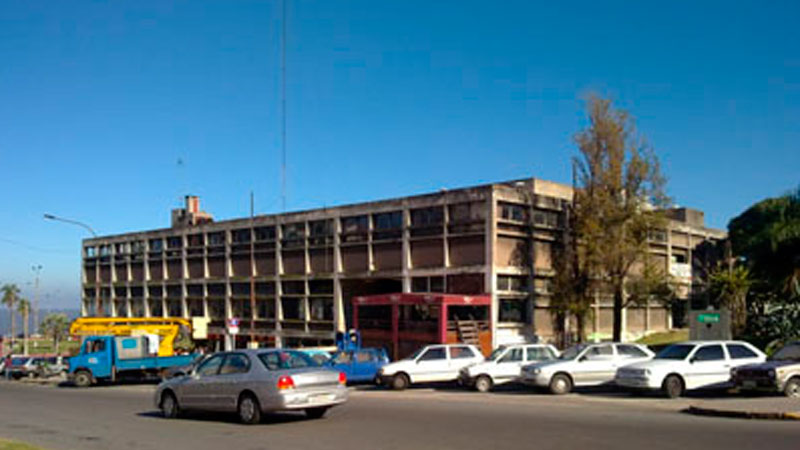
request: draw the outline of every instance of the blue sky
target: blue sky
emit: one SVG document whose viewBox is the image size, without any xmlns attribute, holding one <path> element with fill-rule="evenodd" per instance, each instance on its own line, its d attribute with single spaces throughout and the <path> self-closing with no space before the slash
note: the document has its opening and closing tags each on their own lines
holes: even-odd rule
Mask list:
<svg viewBox="0 0 800 450">
<path fill-rule="evenodd" d="M 799 2 L 534 2 L 326 1 L 288 0 L 287 92 L 288 154 L 287 210 L 301 209 L 397 196 L 527 176 L 569 182 L 573 134 L 585 124 L 582 99 L 592 90 L 609 97 L 636 117 L 639 130 L 656 147 L 669 180 L 669 192 L 679 204 L 704 209 L 708 225 L 719 227 L 760 198 L 778 195 L 800 183 L 800 51 Z M 0 282 L 17 282 L 30 296 L 33 264 L 41 264 L 44 305 L 77 306 L 81 228 L 42 220 L 45 212 L 86 221 L 102 235 L 168 226 L 170 211 L 185 193 L 200 194 L 203 208 L 222 219 L 246 215 L 252 189 L 258 214 L 280 211 L 280 2 L 229 1 L 42 2 L 6 0 L 0 10 Z"/>
</svg>

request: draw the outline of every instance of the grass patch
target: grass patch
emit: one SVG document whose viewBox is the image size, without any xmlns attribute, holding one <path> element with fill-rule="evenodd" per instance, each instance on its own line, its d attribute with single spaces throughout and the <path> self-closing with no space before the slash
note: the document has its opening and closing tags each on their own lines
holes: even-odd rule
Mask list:
<svg viewBox="0 0 800 450">
<path fill-rule="evenodd" d="M 0 439 L 0 450 L 42 450 L 42 448 L 25 443 Z"/>
<path fill-rule="evenodd" d="M 672 330 L 664 332 L 655 333 L 644 337 L 636 341 L 636 343 L 651 346 L 663 346 L 677 342 L 686 341 L 689 339 L 689 329 L 679 329 L 677 330 Z"/>
</svg>

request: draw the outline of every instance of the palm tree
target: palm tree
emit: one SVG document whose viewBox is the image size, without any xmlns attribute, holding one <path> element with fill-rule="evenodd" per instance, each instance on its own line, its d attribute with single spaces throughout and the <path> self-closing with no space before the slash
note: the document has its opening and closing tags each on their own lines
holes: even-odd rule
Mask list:
<svg viewBox="0 0 800 450">
<path fill-rule="evenodd" d="M 31 304 L 29 300 L 21 298 L 17 302 L 17 309 L 21 315 L 23 319 L 23 354 L 28 356 L 28 349 L 29 341 L 28 343 L 29 325 L 29 316 L 31 309 Z"/>
<path fill-rule="evenodd" d="M 43 334 L 52 338 L 54 345 L 54 352 L 58 353 L 58 349 L 59 341 L 66 336 L 69 326 L 69 320 L 65 314 L 57 313 L 47 314 L 40 325 L 40 328 Z"/>
<path fill-rule="evenodd" d="M 1 302 L 8 308 L 10 317 L 10 327 L 11 335 L 9 353 L 13 352 L 13 347 L 15 336 L 15 323 L 14 318 L 15 304 L 20 293 L 20 289 L 14 284 L 5 284 L 0 289 L 3 294 Z"/>
</svg>

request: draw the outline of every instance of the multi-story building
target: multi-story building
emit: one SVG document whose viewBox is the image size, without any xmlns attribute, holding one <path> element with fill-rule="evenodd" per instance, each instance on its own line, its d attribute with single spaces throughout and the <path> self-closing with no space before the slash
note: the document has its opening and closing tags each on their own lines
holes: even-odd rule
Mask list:
<svg viewBox="0 0 800 450">
<path fill-rule="evenodd" d="M 565 205 L 572 199 L 572 187 L 539 179 L 525 179 L 381 201 L 215 222 L 200 210 L 197 197 L 187 197 L 187 207 L 173 211 L 171 228 L 86 239 L 83 243 L 82 314 L 130 317 L 204 317 L 209 319 L 209 333 L 220 338 L 226 335 L 226 319 L 240 318 L 240 333 L 248 337 L 252 321 L 257 339 L 281 345 L 315 345 L 331 343 L 335 332 L 347 328 L 353 296 L 397 292 L 437 292 L 492 295 L 491 320 L 495 344 L 534 337 L 549 338 L 553 333 L 549 304 L 554 245 L 563 234 Z M 702 243 L 725 238 L 722 231 L 705 228 L 701 211 L 682 208 L 669 211 L 669 227 L 652 235 L 653 254 L 684 286 L 683 297 L 691 292 L 693 249 Z M 672 327 L 672 315 L 661 303 L 628 308 L 624 314 L 625 330 L 629 337 Z M 599 335 L 609 335 L 613 324 L 610 302 L 598 298 L 589 330 Z"/>
</svg>

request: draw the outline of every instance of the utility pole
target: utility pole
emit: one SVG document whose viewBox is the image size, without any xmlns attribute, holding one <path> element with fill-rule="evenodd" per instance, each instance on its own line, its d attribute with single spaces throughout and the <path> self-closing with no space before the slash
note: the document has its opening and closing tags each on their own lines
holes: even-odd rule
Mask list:
<svg viewBox="0 0 800 450">
<path fill-rule="evenodd" d="M 34 295 L 33 313 L 34 318 L 33 329 L 33 334 L 37 334 L 39 326 L 39 278 L 42 265 L 35 265 L 31 267 L 35 274 Z"/>
</svg>

